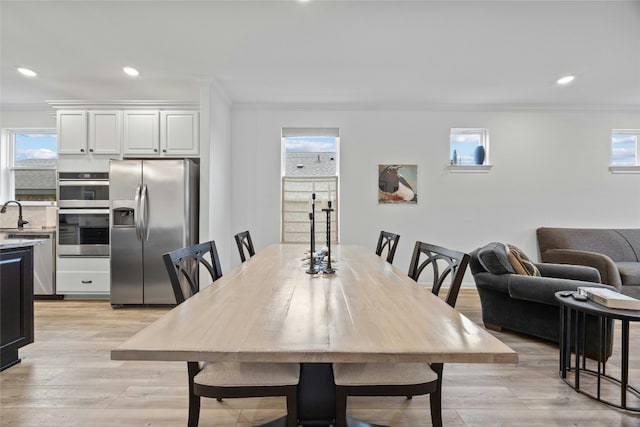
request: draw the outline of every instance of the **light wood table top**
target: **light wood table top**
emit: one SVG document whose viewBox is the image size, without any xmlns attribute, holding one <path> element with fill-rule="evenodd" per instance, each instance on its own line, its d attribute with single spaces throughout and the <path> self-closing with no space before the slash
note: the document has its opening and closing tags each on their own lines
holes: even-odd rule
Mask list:
<svg viewBox="0 0 640 427">
<path fill-rule="evenodd" d="M 331 250 L 337 260 L 334 266 L 337 270 L 335 275 L 309 275 L 304 272 L 309 263 L 302 263 L 305 246 L 276 244 L 266 248 L 120 345 L 111 351 L 111 358 L 117 360 L 205 361 L 228 360 L 234 361 L 323 363 L 340 362 L 431 362 L 518 363 L 517 353 L 448 305 L 367 248 L 352 246 L 337 246 Z"/>
</svg>

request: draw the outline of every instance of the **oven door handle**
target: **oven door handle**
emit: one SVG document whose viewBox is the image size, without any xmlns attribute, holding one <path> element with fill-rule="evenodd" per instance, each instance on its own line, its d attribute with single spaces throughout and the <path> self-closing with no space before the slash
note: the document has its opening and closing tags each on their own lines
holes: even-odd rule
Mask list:
<svg viewBox="0 0 640 427">
<path fill-rule="evenodd" d="M 140 201 L 141 186 L 137 186 L 135 194 L 135 198 L 134 203 L 135 203 L 134 214 L 134 221 L 136 234 L 138 241 L 142 241 L 142 236 L 141 217 L 140 213 L 141 208 Z"/>
<path fill-rule="evenodd" d="M 109 214 L 109 209 L 68 209 L 62 208 L 58 210 L 58 215 L 71 214 Z"/>
<path fill-rule="evenodd" d="M 148 214 L 149 211 L 148 206 L 148 191 L 146 183 L 142 188 L 141 195 L 142 219 L 142 238 L 148 241 L 149 237 Z"/>
<path fill-rule="evenodd" d="M 59 180 L 59 186 L 65 187 L 66 186 L 109 186 L 109 181 L 103 180 L 105 181 L 89 181 L 83 180 L 73 181 L 69 181 Z"/>
</svg>

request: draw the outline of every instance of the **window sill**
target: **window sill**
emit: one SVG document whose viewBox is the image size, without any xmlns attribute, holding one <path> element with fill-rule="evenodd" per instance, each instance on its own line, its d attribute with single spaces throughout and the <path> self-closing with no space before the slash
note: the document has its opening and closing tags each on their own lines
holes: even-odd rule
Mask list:
<svg viewBox="0 0 640 427">
<path fill-rule="evenodd" d="M 616 174 L 636 174 L 640 173 L 640 166 L 635 165 L 633 166 L 609 166 L 609 169 L 611 173 Z"/>
<path fill-rule="evenodd" d="M 452 173 L 488 173 L 491 169 L 493 165 L 449 165 L 449 171 Z"/>
</svg>

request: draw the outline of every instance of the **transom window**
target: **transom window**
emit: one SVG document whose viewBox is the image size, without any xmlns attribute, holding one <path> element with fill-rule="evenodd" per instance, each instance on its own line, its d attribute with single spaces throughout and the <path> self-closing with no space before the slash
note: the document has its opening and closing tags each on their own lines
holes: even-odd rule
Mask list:
<svg viewBox="0 0 640 427">
<path fill-rule="evenodd" d="M 487 129 L 469 128 L 453 128 L 450 132 L 450 165 L 485 165 L 489 164 L 488 158 L 489 140 Z"/>
<path fill-rule="evenodd" d="M 638 142 L 640 139 L 640 130 L 625 130 L 613 129 L 611 137 L 611 166 L 638 166 Z"/>
</svg>

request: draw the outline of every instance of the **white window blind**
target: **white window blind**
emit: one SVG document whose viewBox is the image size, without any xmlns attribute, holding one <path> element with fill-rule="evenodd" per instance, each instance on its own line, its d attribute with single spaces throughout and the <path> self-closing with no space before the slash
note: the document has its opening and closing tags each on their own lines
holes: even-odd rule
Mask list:
<svg viewBox="0 0 640 427">
<path fill-rule="evenodd" d="M 288 177 L 284 176 L 282 184 L 282 243 L 308 243 L 310 239 L 310 221 L 309 216 L 312 193 L 316 193 L 315 220 L 315 239 L 317 248 L 326 245 L 326 212 L 321 211 L 323 201 L 333 198 L 331 217 L 331 240 L 332 244 L 338 243 L 338 211 L 339 207 L 338 196 L 338 176 L 322 177 Z"/>
</svg>

